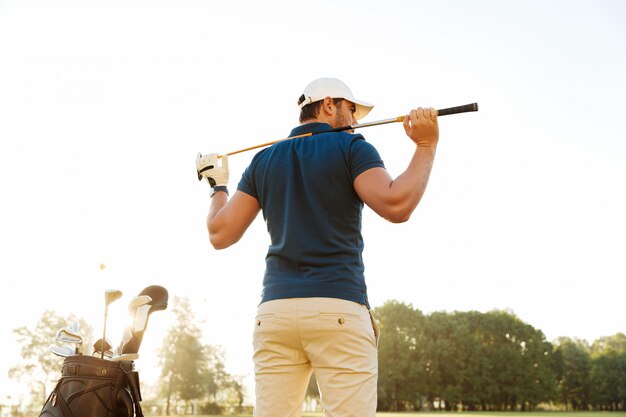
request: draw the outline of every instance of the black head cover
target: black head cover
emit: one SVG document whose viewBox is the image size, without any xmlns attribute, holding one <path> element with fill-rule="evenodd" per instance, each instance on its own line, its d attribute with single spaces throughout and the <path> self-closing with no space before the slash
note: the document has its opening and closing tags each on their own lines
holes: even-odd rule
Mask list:
<svg viewBox="0 0 626 417">
<path fill-rule="evenodd" d="M 132 327 L 130 340 L 122 346 L 121 353 L 124 354 L 128 354 L 137 353 L 141 344 L 145 330 L 146 329 L 149 317 L 154 312 L 164 310 L 168 307 L 168 292 L 164 287 L 156 285 L 152 285 L 143 289 L 139 294 L 139 296 L 146 295 L 152 299 L 148 304 L 150 307 L 145 317 L 145 321 L 139 329 Z"/>
<path fill-rule="evenodd" d="M 157 285 L 152 285 L 143 289 L 138 295 L 145 295 L 150 296 L 152 301 L 148 303 L 151 307 L 149 312 L 165 310 L 168 305 L 168 291 L 164 287 Z"/>
</svg>

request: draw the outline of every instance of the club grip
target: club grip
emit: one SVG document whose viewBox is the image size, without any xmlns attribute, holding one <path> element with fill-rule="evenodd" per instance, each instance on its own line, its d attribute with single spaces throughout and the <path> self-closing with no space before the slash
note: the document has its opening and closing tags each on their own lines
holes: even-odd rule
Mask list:
<svg viewBox="0 0 626 417">
<path fill-rule="evenodd" d="M 442 116 L 447 115 L 468 112 L 478 111 L 478 104 L 476 103 L 470 103 L 472 104 L 468 104 L 460 106 L 453 107 L 442 109 L 437 110 L 438 116 Z"/>
</svg>

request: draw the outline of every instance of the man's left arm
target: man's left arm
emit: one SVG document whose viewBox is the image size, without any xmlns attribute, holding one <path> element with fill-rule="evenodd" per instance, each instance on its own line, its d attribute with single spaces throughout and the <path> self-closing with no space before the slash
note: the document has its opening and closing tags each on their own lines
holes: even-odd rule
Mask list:
<svg viewBox="0 0 626 417">
<path fill-rule="evenodd" d="M 247 229 L 260 211 L 260 207 L 257 199 L 241 191 L 237 191 L 229 201 L 227 192 L 221 191 L 217 191 L 211 198 L 211 204 L 207 220 L 207 225 L 210 242 L 215 249 L 223 249 L 228 247 L 239 241 Z"/>
</svg>

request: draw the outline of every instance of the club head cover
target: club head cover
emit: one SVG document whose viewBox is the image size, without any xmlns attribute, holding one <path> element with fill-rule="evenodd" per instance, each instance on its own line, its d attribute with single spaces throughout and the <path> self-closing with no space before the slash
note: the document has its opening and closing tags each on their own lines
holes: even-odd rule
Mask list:
<svg viewBox="0 0 626 417">
<path fill-rule="evenodd" d="M 122 347 L 121 354 L 136 354 L 140 347 L 150 314 L 155 311 L 165 310 L 167 308 L 169 295 L 167 289 L 158 285 L 153 285 L 145 288 L 139 293 L 138 297 L 147 296 L 150 298 L 150 302 L 144 305 L 138 306 L 136 311 L 130 339 Z"/>
<path fill-rule="evenodd" d="M 143 289 L 139 294 L 139 296 L 148 295 L 152 300 L 147 304 L 151 305 L 150 313 L 157 311 L 165 310 L 168 305 L 168 291 L 164 287 L 157 285 L 152 285 Z"/>
</svg>

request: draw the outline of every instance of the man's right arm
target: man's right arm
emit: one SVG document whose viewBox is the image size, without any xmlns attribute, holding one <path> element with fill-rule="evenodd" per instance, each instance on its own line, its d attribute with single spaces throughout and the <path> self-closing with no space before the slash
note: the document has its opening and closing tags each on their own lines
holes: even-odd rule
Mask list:
<svg viewBox="0 0 626 417">
<path fill-rule="evenodd" d="M 436 110 L 431 108 L 411 110 L 404 122 L 405 133 L 416 143 L 416 149 L 406 170 L 394 180 L 385 169 L 379 167 L 370 169 L 360 174 L 354 181 L 355 190 L 364 203 L 382 217 L 392 222 L 397 223 L 407 221 L 419 203 L 424 193 L 429 180 L 434 160 L 439 135 Z"/>
</svg>

